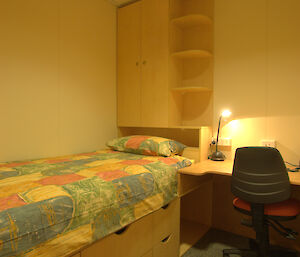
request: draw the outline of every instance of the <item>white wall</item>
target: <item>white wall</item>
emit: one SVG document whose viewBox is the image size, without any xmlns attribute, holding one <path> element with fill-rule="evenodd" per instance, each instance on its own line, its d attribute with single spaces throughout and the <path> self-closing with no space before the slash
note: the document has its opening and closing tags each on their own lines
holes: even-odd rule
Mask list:
<svg viewBox="0 0 300 257">
<path fill-rule="evenodd" d="M 0 2 L 0 140 L 1 144 L 0 153 L 0 161 L 6 161 L 45 157 L 96 150 L 104 147 L 105 141 L 117 135 L 116 126 L 116 7 L 104 0 L 5 0 Z"/>
<path fill-rule="evenodd" d="M 231 137 L 233 141 L 233 151 L 238 146 L 259 145 L 261 139 L 276 139 L 278 147 L 286 161 L 298 163 L 300 159 L 300 109 L 299 105 L 300 89 L 300 35 L 299 31 L 300 23 L 300 0 L 225 0 L 215 0 L 215 54 L 214 121 L 216 122 L 222 109 L 230 108 L 236 121 L 225 125 L 222 131 L 223 137 Z"/>
</svg>

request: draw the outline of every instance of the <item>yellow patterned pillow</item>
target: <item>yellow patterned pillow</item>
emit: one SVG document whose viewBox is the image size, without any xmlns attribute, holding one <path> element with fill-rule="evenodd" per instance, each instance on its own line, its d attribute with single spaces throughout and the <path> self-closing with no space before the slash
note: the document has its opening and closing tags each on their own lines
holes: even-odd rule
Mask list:
<svg viewBox="0 0 300 257">
<path fill-rule="evenodd" d="M 183 144 L 173 140 L 160 137 L 146 136 L 138 135 L 130 136 L 119 138 L 114 139 L 108 142 L 107 141 L 107 146 L 115 150 L 119 151 L 145 155 L 164 156 L 169 156 L 177 154 L 181 154 L 186 146 Z"/>
</svg>

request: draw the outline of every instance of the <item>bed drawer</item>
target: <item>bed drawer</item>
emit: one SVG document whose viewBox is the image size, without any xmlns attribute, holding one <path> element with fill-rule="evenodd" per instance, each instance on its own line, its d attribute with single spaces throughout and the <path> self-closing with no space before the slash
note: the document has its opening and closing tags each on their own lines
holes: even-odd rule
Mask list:
<svg viewBox="0 0 300 257">
<path fill-rule="evenodd" d="M 81 252 L 81 257 L 120 257 L 140 257 L 147 252 L 151 250 L 153 246 L 152 241 L 152 225 L 153 220 L 152 213 L 135 222 L 129 225 L 125 230 L 118 234 L 113 234 L 98 241 L 86 249 Z"/>
<path fill-rule="evenodd" d="M 140 257 L 153 257 L 153 251 L 152 250 L 148 252 L 142 256 Z"/>
<path fill-rule="evenodd" d="M 135 257 L 139 257 L 150 250 L 151 250 L 153 245 L 152 240 L 152 225 L 153 227 L 152 218 L 152 213 L 135 222 L 131 225 L 128 228 L 124 233 L 120 235 L 116 235 L 118 242 L 117 244 L 118 248 L 118 257 L 122 256 Z"/>
<path fill-rule="evenodd" d="M 179 233 L 180 225 L 180 200 L 181 199 L 177 198 L 171 202 L 166 208 L 162 208 L 157 211 L 153 214 L 153 240 L 154 245 L 160 242 L 172 233 Z"/>
<path fill-rule="evenodd" d="M 178 233 L 173 233 L 168 236 L 165 238 L 160 242 L 154 246 L 153 251 L 153 257 L 178 257 L 179 255 L 179 230 Z"/>
<path fill-rule="evenodd" d="M 107 236 L 100 240 L 87 247 L 87 248 L 81 251 L 81 257 L 107 257 L 105 256 L 117 257 L 116 246 L 116 238 L 114 234 Z"/>
</svg>

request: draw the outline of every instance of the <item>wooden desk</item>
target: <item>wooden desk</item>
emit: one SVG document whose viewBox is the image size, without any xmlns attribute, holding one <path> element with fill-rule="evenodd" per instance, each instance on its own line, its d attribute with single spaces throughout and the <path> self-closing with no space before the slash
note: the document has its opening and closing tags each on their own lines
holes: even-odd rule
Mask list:
<svg viewBox="0 0 300 257">
<path fill-rule="evenodd" d="M 200 176 L 208 174 L 219 175 L 223 175 L 230 176 L 232 175 L 233 161 L 229 160 L 223 161 L 217 161 L 205 160 L 207 161 L 200 162 L 193 165 L 179 170 L 179 173 L 182 174 L 197 176 Z M 288 172 L 290 180 L 291 185 L 300 185 L 300 172 Z"/>
<path fill-rule="evenodd" d="M 225 175 L 231 176 L 232 173 L 233 161 L 223 161 L 219 162 L 215 161 L 208 160 L 201 162 L 200 162 L 188 167 L 179 170 L 180 175 L 181 174 L 197 176 L 200 176 L 208 174 Z"/>
<path fill-rule="evenodd" d="M 248 237 L 255 237 L 254 231 L 250 228 L 241 225 L 240 221 L 243 215 L 232 208 L 232 201 L 234 197 L 231 193 L 230 187 L 233 163 L 233 161 L 216 162 L 216 161 L 207 160 L 179 170 L 179 182 L 178 186 L 181 199 L 181 233 L 180 256 L 202 237 L 211 227 Z M 270 228 L 270 239 L 272 243 L 295 249 L 300 251 L 300 236 L 295 241 L 286 239 L 274 232 Z M 300 201 L 300 172 L 288 172 L 292 188 L 292 196 Z M 284 223 L 287 226 L 293 228 L 300 233 L 300 216 L 298 219 Z"/>
</svg>

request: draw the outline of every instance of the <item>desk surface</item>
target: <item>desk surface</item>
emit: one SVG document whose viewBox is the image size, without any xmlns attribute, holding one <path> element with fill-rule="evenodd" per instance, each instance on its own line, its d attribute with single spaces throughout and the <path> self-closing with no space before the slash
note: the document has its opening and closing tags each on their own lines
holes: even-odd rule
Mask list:
<svg viewBox="0 0 300 257">
<path fill-rule="evenodd" d="M 193 165 L 179 170 L 179 173 L 188 175 L 201 176 L 207 174 L 211 174 L 224 175 L 231 176 L 232 174 L 233 161 L 225 160 L 227 161 L 217 161 L 205 160 L 207 161 L 200 162 Z M 288 172 L 290 180 L 290 183 L 294 185 L 300 185 L 300 172 Z"/>
</svg>

